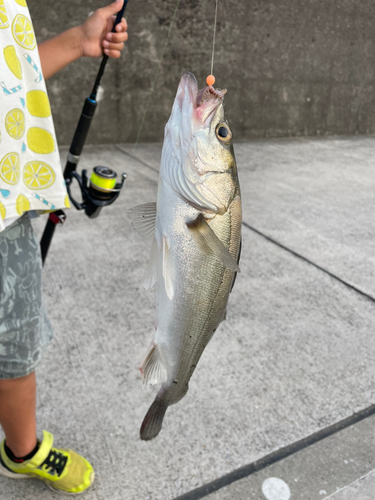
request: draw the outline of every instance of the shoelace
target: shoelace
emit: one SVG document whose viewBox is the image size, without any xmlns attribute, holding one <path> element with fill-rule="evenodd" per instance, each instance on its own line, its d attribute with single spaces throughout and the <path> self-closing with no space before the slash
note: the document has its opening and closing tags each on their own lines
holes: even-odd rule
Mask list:
<svg viewBox="0 0 375 500">
<path fill-rule="evenodd" d="M 54 475 L 56 474 L 60 476 L 66 464 L 68 457 L 55 449 L 51 449 L 50 453 L 40 467 L 45 469 L 49 474 Z"/>
</svg>

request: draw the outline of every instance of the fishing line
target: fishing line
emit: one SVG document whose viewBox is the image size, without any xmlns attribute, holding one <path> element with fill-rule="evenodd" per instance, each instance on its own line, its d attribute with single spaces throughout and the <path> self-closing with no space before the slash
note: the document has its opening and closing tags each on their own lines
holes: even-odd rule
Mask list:
<svg viewBox="0 0 375 500">
<path fill-rule="evenodd" d="M 177 2 L 172 19 L 169 29 L 166 41 L 165 41 L 161 57 L 159 61 L 157 71 L 154 80 L 147 102 L 145 111 L 143 115 L 142 119 L 133 148 L 133 153 L 137 146 L 139 139 L 143 126 L 148 109 L 152 95 L 156 86 L 157 80 L 159 76 L 161 65 L 165 52 L 171 33 L 174 23 L 179 5 L 181 0 L 177 0 Z"/>
<path fill-rule="evenodd" d="M 211 71 L 210 75 L 207 76 L 206 81 L 207 85 L 211 86 L 214 85 L 215 81 L 215 77 L 213 75 L 213 68 L 214 58 L 215 48 L 216 34 L 217 20 L 218 4 L 218 0 L 216 0 L 215 10 L 214 29 L 213 39 L 212 50 L 211 67 Z"/>
<path fill-rule="evenodd" d="M 213 75 L 213 71 L 214 55 L 215 48 L 216 32 L 217 20 L 218 4 L 218 0 L 216 0 L 215 14 L 214 27 L 214 31 L 213 42 L 212 51 L 211 70 L 211 75 Z"/>
<path fill-rule="evenodd" d="M 176 6 L 173 15 L 171 22 L 166 40 L 163 48 L 161 57 L 159 61 L 156 73 L 149 96 L 147 102 L 146 106 L 136 138 L 133 148 L 133 154 L 137 147 L 139 140 L 143 127 L 150 103 L 152 95 L 153 95 L 160 72 L 162 63 L 165 53 L 167 45 L 169 41 L 174 24 L 178 8 L 181 0 L 177 0 Z M 211 66 L 211 74 L 207 77 L 206 81 L 208 85 L 213 85 L 215 82 L 215 78 L 213 75 L 213 68 L 215 48 L 218 6 L 218 0 L 216 0 L 215 3 L 214 32 L 213 39 L 212 51 Z"/>
</svg>

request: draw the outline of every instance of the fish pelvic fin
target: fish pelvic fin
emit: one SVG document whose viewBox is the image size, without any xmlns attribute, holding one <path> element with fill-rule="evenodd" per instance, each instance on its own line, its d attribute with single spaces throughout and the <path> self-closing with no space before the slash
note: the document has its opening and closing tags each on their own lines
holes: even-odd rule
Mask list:
<svg viewBox="0 0 375 500">
<path fill-rule="evenodd" d="M 128 214 L 132 222 L 132 226 L 136 232 L 147 239 L 151 238 L 155 232 L 156 219 L 157 211 L 156 202 L 152 202 L 133 207 L 127 211 Z"/>
<path fill-rule="evenodd" d="M 172 300 L 174 295 L 174 288 L 173 283 L 174 271 L 172 255 L 168 246 L 167 239 L 164 235 L 163 237 L 163 259 L 162 263 L 163 275 L 165 286 L 166 293 L 169 299 Z"/>
<path fill-rule="evenodd" d="M 167 380 L 167 369 L 162 359 L 159 346 L 153 342 L 150 347 L 142 364 L 140 368 L 144 385 L 153 385 L 166 382 Z"/>
<path fill-rule="evenodd" d="M 236 272 L 241 272 L 238 264 L 211 228 L 201 213 L 194 221 L 187 223 L 188 228 L 194 235 L 202 251 L 206 253 L 208 252 L 213 253 L 224 266 L 230 270 Z"/>
<path fill-rule="evenodd" d="M 158 247 L 155 237 L 154 239 L 151 248 L 149 261 L 143 283 L 145 290 L 148 290 L 153 287 L 156 282 L 158 281 L 159 277 L 159 273 L 158 269 L 159 265 L 159 254 Z"/>
<path fill-rule="evenodd" d="M 155 401 L 152 404 L 143 420 L 140 430 L 140 439 L 146 441 L 151 440 L 155 438 L 159 433 L 162 427 L 163 420 L 169 404 L 167 404 L 156 397 Z"/>
</svg>

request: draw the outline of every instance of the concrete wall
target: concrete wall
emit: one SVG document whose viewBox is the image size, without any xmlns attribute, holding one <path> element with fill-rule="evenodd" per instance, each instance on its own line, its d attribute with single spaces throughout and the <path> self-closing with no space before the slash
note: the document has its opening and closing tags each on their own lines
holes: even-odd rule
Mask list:
<svg viewBox="0 0 375 500">
<path fill-rule="evenodd" d="M 264 137 L 345 134 L 373 134 L 375 130 L 375 91 L 374 87 L 375 57 L 375 3 L 369 0 L 219 0 L 216 51 L 214 70 L 218 87 L 227 87 L 226 108 L 236 139 Z M 127 10 L 130 37 L 120 61 L 109 61 L 103 81 L 105 94 L 98 110 L 87 143 L 130 142 L 135 140 L 155 76 L 175 6 L 176 0 L 130 0 Z M 140 141 L 162 141 L 164 126 L 168 118 L 180 76 L 187 70 L 193 72 L 202 87 L 210 69 L 215 0 L 181 0 L 176 20 L 141 135 Z M 70 142 L 84 99 L 90 93 L 100 60 L 80 60 L 51 79 L 48 84 L 58 137 L 62 145 Z M 59 3 L 48 0 L 28 0 L 36 32 L 40 41 L 83 21 L 89 12 L 105 4 L 105 0 L 65 0 Z"/>
</svg>

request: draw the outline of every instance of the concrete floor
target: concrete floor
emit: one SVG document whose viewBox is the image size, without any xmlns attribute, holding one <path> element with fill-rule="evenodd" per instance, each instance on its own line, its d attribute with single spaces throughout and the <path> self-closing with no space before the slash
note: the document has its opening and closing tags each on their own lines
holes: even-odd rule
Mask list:
<svg viewBox="0 0 375 500">
<path fill-rule="evenodd" d="M 256 500 L 260 499 L 275 500 L 288 500 L 288 491 L 291 499 L 306 500 L 333 498 L 335 500 L 373 500 L 375 489 L 375 471 L 369 469 L 374 466 L 374 451 L 375 439 L 374 434 L 375 416 L 373 415 L 354 425 L 349 426 L 341 431 L 307 447 L 296 453 L 246 477 L 221 488 L 205 497 L 208 500 Z"/>
<path fill-rule="evenodd" d="M 170 500 L 178 498 L 281 500 L 297 499 L 374 500 L 375 481 L 375 437 L 374 428 L 375 378 L 375 270 L 374 165 L 375 137 L 345 139 L 275 140 L 240 143 L 235 146 L 240 175 L 244 213 L 242 269 L 230 298 L 227 320 L 221 325 L 206 350 L 193 377 L 187 397 L 168 410 L 162 432 L 153 442 L 139 441 L 139 426 L 155 394 L 155 389 L 142 390 L 138 369 L 153 335 L 155 291 L 146 292 L 140 287 L 150 248 L 132 229 L 126 212 L 131 206 L 155 200 L 161 144 L 140 145 L 134 153 L 129 145 L 86 147 L 80 166 L 89 168 L 103 163 L 129 175 L 127 185 L 119 200 L 93 221 L 72 208 L 65 226 L 58 228 L 44 271 L 45 303 L 55 331 L 55 339 L 39 371 L 38 426 L 54 433 L 57 446 L 73 447 L 94 463 L 97 481 L 85 496 L 86 500 Z M 47 500 L 61 498 L 36 481 L 11 481 L 0 477 L 0 500 Z M 34 225 L 40 234 L 45 222 L 39 218 Z"/>
</svg>

